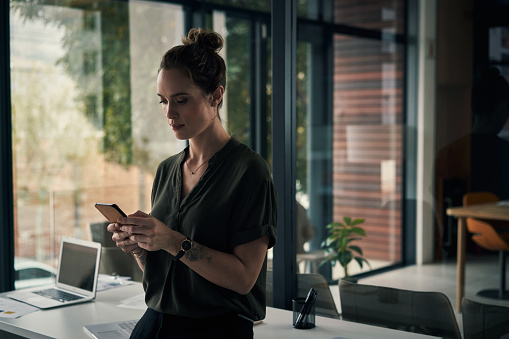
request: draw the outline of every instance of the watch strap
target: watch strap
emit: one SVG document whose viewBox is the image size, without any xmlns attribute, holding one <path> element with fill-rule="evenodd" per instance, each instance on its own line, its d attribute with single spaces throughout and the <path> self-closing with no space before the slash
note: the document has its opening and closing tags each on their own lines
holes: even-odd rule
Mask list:
<svg viewBox="0 0 509 339">
<path fill-rule="evenodd" d="M 178 260 L 180 260 L 185 253 L 189 250 L 190 250 L 191 246 L 190 245 L 188 249 L 184 249 L 183 245 L 185 242 L 189 242 L 191 245 L 192 243 L 190 239 L 186 237 L 186 238 L 182 241 L 180 250 L 176 256 L 174 257 Z"/>
</svg>

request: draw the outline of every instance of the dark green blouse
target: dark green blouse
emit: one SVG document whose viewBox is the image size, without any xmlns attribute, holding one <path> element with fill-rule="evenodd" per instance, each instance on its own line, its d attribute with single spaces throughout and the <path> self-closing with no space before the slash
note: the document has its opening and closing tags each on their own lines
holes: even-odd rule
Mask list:
<svg viewBox="0 0 509 339">
<path fill-rule="evenodd" d="M 207 169 L 190 193 L 181 202 L 182 174 L 182 167 L 188 148 L 164 161 L 159 166 L 153 185 L 151 215 L 192 240 L 210 248 L 231 254 L 235 247 L 269 235 L 269 248 L 275 244 L 277 235 L 276 227 L 277 219 L 277 195 L 268 166 L 264 159 L 246 146 L 232 138 L 229 142 L 209 160 Z M 148 253 L 143 280 L 147 306 L 159 312 L 191 317 L 201 317 L 212 316 L 235 311 L 256 321 L 265 318 L 266 296 L 266 273 L 267 259 L 265 259 L 261 272 L 255 285 L 248 294 L 242 295 L 214 284 L 203 278 L 164 250 Z"/>
</svg>

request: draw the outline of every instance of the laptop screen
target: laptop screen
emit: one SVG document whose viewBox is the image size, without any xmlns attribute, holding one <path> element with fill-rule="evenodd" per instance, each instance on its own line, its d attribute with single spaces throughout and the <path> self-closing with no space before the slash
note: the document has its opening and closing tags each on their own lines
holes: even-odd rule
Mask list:
<svg viewBox="0 0 509 339">
<path fill-rule="evenodd" d="M 92 292 L 94 284 L 96 263 L 98 252 L 97 248 L 82 246 L 78 244 L 71 243 L 63 241 L 60 258 L 59 275 L 58 282 L 61 283 Z"/>
</svg>

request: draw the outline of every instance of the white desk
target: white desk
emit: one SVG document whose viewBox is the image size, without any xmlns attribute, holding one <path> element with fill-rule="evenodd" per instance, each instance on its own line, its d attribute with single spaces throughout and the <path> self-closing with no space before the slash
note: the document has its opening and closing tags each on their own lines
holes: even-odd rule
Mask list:
<svg viewBox="0 0 509 339">
<path fill-rule="evenodd" d="M 379 339 L 383 338 L 392 339 L 433 338 L 433 337 L 407 332 L 394 330 L 351 322 L 324 317 L 316 316 L 315 323 L 317 327 L 310 329 L 295 329 L 292 325 L 293 315 L 291 311 L 268 307 L 266 317 L 261 324 L 255 325 L 254 329 L 255 339 L 287 339 L 311 338 L 315 339 L 324 338 L 330 339 L 334 338 L 371 339 L 375 338 Z"/>
<path fill-rule="evenodd" d="M 134 319 L 140 319 L 145 310 L 130 309 L 117 307 L 119 302 L 133 296 L 143 293 L 143 289 L 140 283 L 134 284 L 98 292 L 95 301 L 81 304 L 67 306 L 53 309 L 36 311 L 15 319 L 10 319 L 0 318 L 0 331 L 4 331 L 16 334 L 20 336 L 32 339 L 45 339 L 49 338 L 68 339 L 91 338 L 83 331 L 83 325 L 113 322 Z"/>
<path fill-rule="evenodd" d="M 24 337 L 38 339 L 56 338 L 60 339 L 77 338 L 89 338 L 83 330 L 83 325 L 138 319 L 143 315 L 143 310 L 120 308 L 116 306 L 120 301 L 139 294 L 143 292 L 141 284 L 136 284 L 99 292 L 95 301 L 88 303 L 35 312 L 16 319 L 10 319 L 0 318 L 0 331 L 6 331 Z M 268 307 L 266 319 L 262 323 L 254 327 L 255 339 L 268 339 L 275 338 L 280 339 L 289 338 L 293 339 L 304 338 L 389 338 L 393 339 L 402 338 L 431 338 L 416 334 L 377 327 L 317 316 L 315 328 L 306 330 L 293 329 L 292 324 L 292 312 Z"/>
</svg>

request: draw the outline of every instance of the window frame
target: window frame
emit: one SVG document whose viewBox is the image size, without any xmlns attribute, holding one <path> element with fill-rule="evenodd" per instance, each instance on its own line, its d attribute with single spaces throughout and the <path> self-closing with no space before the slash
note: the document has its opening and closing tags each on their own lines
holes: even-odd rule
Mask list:
<svg viewBox="0 0 509 339">
<path fill-rule="evenodd" d="M 274 290 L 280 291 L 280 297 L 275 295 L 274 306 L 288 308 L 296 290 L 295 235 L 293 231 L 295 223 L 295 157 L 295 124 L 296 116 L 294 100 L 295 94 L 295 71 L 290 75 L 291 86 L 286 86 L 284 72 L 292 72 L 286 65 L 285 56 L 294 60 L 298 22 L 307 22 L 311 25 L 319 25 L 330 37 L 338 33 L 379 39 L 383 38 L 381 32 L 321 21 L 313 21 L 297 18 L 296 10 L 297 0 L 272 1 L 271 13 L 263 13 L 204 2 L 190 6 L 188 2 L 165 0 L 161 2 L 183 4 L 185 16 L 184 24 L 186 30 L 196 26 L 204 26 L 206 15 L 215 10 L 223 11 L 228 15 L 244 17 L 251 21 L 254 34 L 252 43 L 255 53 L 250 65 L 258 63 L 265 50 L 255 50 L 261 38 L 261 23 L 265 23 L 267 30 L 267 37 L 272 37 L 273 77 L 272 112 L 284 111 L 279 117 L 273 115 L 272 140 L 273 148 L 274 180 L 278 188 L 280 200 L 278 230 L 278 244 L 275 249 L 274 268 Z M 0 46 L 0 156 L 1 165 L 0 170 L 0 233 L 0 267 L 2 274 L 0 281 L 0 292 L 14 289 L 14 209 L 12 136 L 10 76 L 10 1 L 2 2 Z M 405 158 L 403 208 L 402 262 L 394 267 L 415 263 L 415 229 L 409 226 L 415 224 L 415 176 L 415 154 L 416 134 L 406 133 L 404 137 L 404 154 Z M 405 36 L 395 35 L 395 41 L 406 44 L 406 66 L 404 106 L 404 126 L 409 127 L 416 123 L 416 110 L 412 106 L 417 96 L 416 90 L 412 84 L 416 82 L 417 59 L 416 46 L 412 46 L 409 36 L 415 36 L 418 25 L 417 20 L 409 20 L 417 15 L 418 7 L 406 0 L 407 31 Z M 251 123 L 251 147 L 266 158 L 266 131 L 263 124 L 264 116 L 258 116 L 264 109 L 253 105 L 250 113 Z M 257 89 L 250 88 L 252 102 L 263 101 L 265 93 L 264 68 L 263 64 L 261 70 L 251 66 L 252 78 L 251 86 Z M 274 95 L 277 83 L 281 84 L 284 91 L 281 97 Z M 331 87 L 327 90 L 331 100 L 326 105 L 326 110 L 331 110 L 332 100 Z M 283 54 L 283 58 L 274 59 L 275 51 Z M 275 69 L 280 69 L 282 74 L 274 75 Z M 272 29 L 271 25 L 277 25 L 283 29 Z M 329 60 L 327 67 L 333 64 L 333 60 Z M 331 53 L 329 45 L 326 52 Z M 381 273 L 377 271 L 368 274 Z"/>
<path fill-rule="evenodd" d="M 2 272 L 2 279 L 0 279 L 0 292 L 2 292 L 14 289 L 14 215 L 13 176 L 12 165 L 13 161 L 12 146 L 11 100 L 10 79 L 10 1 L 2 2 L 0 22 L 4 22 L 0 28 L 0 95 L 0 162 L 3 166 L 0 166 L 0 243 L 0 272 Z"/>
</svg>

